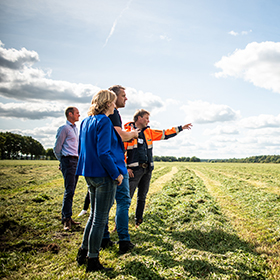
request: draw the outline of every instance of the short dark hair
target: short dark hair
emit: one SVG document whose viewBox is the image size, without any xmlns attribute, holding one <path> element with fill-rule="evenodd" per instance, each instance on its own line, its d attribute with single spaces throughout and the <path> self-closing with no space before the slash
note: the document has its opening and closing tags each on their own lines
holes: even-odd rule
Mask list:
<svg viewBox="0 0 280 280">
<path fill-rule="evenodd" d="M 150 114 L 147 110 L 143 109 L 140 109 L 136 111 L 133 117 L 134 122 L 135 122 L 137 121 L 139 116 L 143 117 L 145 114 L 151 115 Z"/>
<path fill-rule="evenodd" d="M 123 86 L 119 85 L 116 85 L 112 86 L 108 89 L 111 91 L 113 91 L 117 96 L 119 94 L 121 90 L 125 90 L 125 88 Z"/>
<path fill-rule="evenodd" d="M 70 111 L 73 115 L 74 113 L 74 111 L 75 107 L 71 107 L 73 106 L 69 107 L 65 110 L 65 114 L 66 118 L 68 118 Z"/>
</svg>

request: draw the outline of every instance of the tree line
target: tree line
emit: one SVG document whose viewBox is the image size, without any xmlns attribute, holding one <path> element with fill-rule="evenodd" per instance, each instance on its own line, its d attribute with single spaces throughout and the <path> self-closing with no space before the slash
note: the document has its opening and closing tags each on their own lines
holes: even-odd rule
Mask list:
<svg viewBox="0 0 280 280">
<path fill-rule="evenodd" d="M 46 154 L 46 152 L 44 148 L 40 142 L 34 139 L 30 136 L 24 136 L 17 134 L 9 132 L 0 132 L 0 141 L 1 159 L 13 159 L 26 158 L 30 157 L 32 159 L 36 158 L 37 159 Z"/>
<path fill-rule="evenodd" d="M 280 163 L 280 155 L 263 155 L 259 156 L 254 156 L 238 159 L 234 158 L 228 159 L 224 159 L 208 160 L 211 162 L 221 162 L 240 163 Z"/>
<path fill-rule="evenodd" d="M 153 157 L 154 161 L 163 162 L 199 162 L 202 161 L 198 158 L 194 156 L 192 157 L 181 157 L 177 158 L 173 156 L 155 156 Z"/>
<path fill-rule="evenodd" d="M 47 159 L 56 159 L 53 152 L 53 148 L 44 149 L 43 145 L 38 141 L 34 139 L 30 136 L 24 136 L 17 134 L 9 132 L 0 132 L 0 143 L 1 159 L 40 159 L 40 158 Z M 202 160 L 194 156 L 192 157 L 179 157 L 177 158 L 173 156 L 154 156 L 154 161 L 163 162 L 199 162 L 203 161 L 214 162 L 244 163 L 280 163 L 280 155 L 262 155 L 260 156 L 254 156 L 238 159 L 234 158 L 228 159 L 222 159 Z"/>
</svg>

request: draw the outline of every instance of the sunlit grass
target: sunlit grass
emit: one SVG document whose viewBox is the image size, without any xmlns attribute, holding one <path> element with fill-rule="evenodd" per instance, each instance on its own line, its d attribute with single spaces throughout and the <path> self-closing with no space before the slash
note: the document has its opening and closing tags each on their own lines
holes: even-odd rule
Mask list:
<svg viewBox="0 0 280 280">
<path fill-rule="evenodd" d="M 61 204 L 64 190 L 62 177 L 57 161 L 0 161 L 1 195 L 0 205 L 1 239 L 1 266 L 0 277 L 7 279 L 270 279 L 278 279 L 280 275 L 278 270 L 279 262 L 279 203 L 278 194 L 268 190 L 277 188 L 280 166 L 276 165 L 188 163 L 156 163 L 153 175 L 143 223 L 137 230 L 134 224 L 134 214 L 136 194 L 132 201 L 129 228 L 132 242 L 136 244 L 136 248 L 131 252 L 122 256 L 118 256 L 118 245 L 100 252 L 101 262 L 114 268 L 113 272 L 105 272 L 85 273 L 85 266 L 77 267 L 75 258 L 82 239 L 83 229 L 64 232 L 60 219 Z M 76 217 L 82 209 L 87 189 L 84 178 L 80 177 L 77 187 L 73 207 L 73 219 L 81 221 L 84 228 L 88 215 Z M 115 204 L 110 213 L 109 227 L 111 231 L 114 226 Z M 111 239 L 118 242 L 117 233 L 111 233 Z M 259 182 L 259 186 L 251 182 Z"/>
</svg>

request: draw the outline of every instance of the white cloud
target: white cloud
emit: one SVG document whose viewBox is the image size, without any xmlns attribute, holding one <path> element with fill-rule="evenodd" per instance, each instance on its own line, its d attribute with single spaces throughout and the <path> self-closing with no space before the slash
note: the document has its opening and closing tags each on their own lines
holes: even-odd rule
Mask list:
<svg viewBox="0 0 280 280">
<path fill-rule="evenodd" d="M 217 128 L 211 129 L 205 129 L 204 134 L 205 135 L 235 135 L 239 134 L 239 130 L 234 126 L 223 126 L 219 125 L 215 127 Z"/>
<path fill-rule="evenodd" d="M 185 120 L 189 122 L 193 122 L 201 124 L 219 122 L 225 122 L 235 120 L 240 116 L 240 112 L 234 110 L 227 105 L 219 104 L 211 104 L 207 102 L 199 101 L 188 101 L 188 104 L 181 107 L 181 109 L 185 112 L 186 116 Z"/>
<path fill-rule="evenodd" d="M 126 117 L 126 116 L 130 117 L 128 121 L 131 121 L 133 115 L 137 109 L 144 109 L 148 111 L 152 114 L 156 114 L 159 111 L 164 110 L 165 106 L 164 102 L 160 97 L 149 92 L 138 91 L 135 89 L 127 87 L 126 90 L 127 98 L 128 98 L 125 109 L 122 113 L 122 116 Z"/>
<path fill-rule="evenodd" d="M 247 31 L 243 31 L 242 30 L 241 35 L 247 35 L 253 31 L 251 30 Z"/>
<path fill-rule="evenodd" d="M 50 69 L 45 72 L 41 69 L 32 67 L 35 62 L 39 61 L 39 57 L 37 53 L 33 51 L 29 51 L 24 48 L 20 50 L 10 49 L 5 49 L 3 44 L 0 42 L 0 95 L 6 98 L 10 98 L 16 100 L 36 101 L 40 100 L 44 100 L 64 102 L 72 102 L 79 103 L 90 102 L 93 95 L 100 89 L 90 84 L 79 84 L 49 79 Z"/>
<path fill-rule="evenodd" d="M 113 34 L 115 30 L 115 28 L 119 19 L 121 18 L 124 13 L 129 7 L 130 3 L 131 5 L 132 0 L 129 0 L 126 5 L 126 6 L 121 12 L 117 18 L 114 22 L 109 34 L 104 45 L 104 47 L 106 46 L 110 38 Z"/>
<path fill-rule="evenodd" d="M 242 35 L 247 35 L 252 32 L 252 30 L 246 31 L 241 31 L 241 33 L 237 32 L 236 32 L 232 30 L 233 31 L 231 31 L 227 33 L 233 36 L 237 36 L 241 34 Z"/>
<path fill-rule="evenodd" d="M 0 117 L 14 118 L 31 119 L 33 120 L 38 119 L 36 120 L 43 119 L 49 117 L 58 117 L 64 114 L 64 109 L 65 109 L 63 105 L 54 103 L 36 103 L 26 102 L 24 103 L 8 103 L 6 104 L 0 103 Z"/>
<path fill-rule="evenodd" d="M 235 36 L 239 35 L 238 34 L 238 32 L 232 31 L 231 30 L 228 34 Z"/>
<path fill-rule="evenodd" d="M 17 69 L 21 69 L 26 65 L 31 65 L 39 61 L 39 56 L 37 52 L 33 51 L 28 51 L 27 49 L 23 48 L 19 51 L 13 48 L 9 49 L 5 49 L 3 44 L 1 40 L 0 41 L 0 62 L 1 68 Z"/>
<path fill-rule="evenodd" d="M 262 115 L 257 116 L 253 116 L 251 117 L 245 118 L 240 121 L 240 125 L 246 128 L 257 129 L 261 128 L 276 127 L 280 127 L 280 114 L 277 116 L 261 114 Z"/>
<path fill-rule="evenodd" d="M 231 55 L 227 56 L 223 56 L 221 60 L 215 64 L 216 67 L 222 69 L 222 71 L 215 74 L 216 78 L 230 76 L 238 78 L 242 78 L 246 81 L 250 82 L 259 87 L 274 91 L 275 92 L 280 93 L 280 42 L 264 42 L 260 43 L 254 42 L 247 45 L 245 49 L 242 50 L 238 49 Z"/>
<path fill-rule="evenodd" d="M 163 40 L 165 40 L 169 42 L 170 40 L 171 42 L 171 38 L 170 38 L 166 35 L 160 35 L 160 39 Z"/>
<path fill-rule="evenodd" d="M 36 120 L 43 119 L 50 117 L 56 117 L 64 116 L 64 111 L 66 107 L 74 104 L 80 110 L 81 118 L 85 118 L 93 95 L 101 89 L 90 84 L 79 84 L 62 81 L 53 80 L 49 78 L 51 70 L 44 71 L 34 67 L 34 63 L 39 62 L 39 55 L 33 51 L 29 51 L 24 48 L 20 50 L 12 49 L 5 49 L 3 44 L 0 42 L 0 96 L 20 102 L 0 103 L 0 117 L 5 118 L 16 118 Z M 165 109 L 165 103 L 160 97 L 148 92 L 145 93 L 132 88 L 127 88 L 126 92 L 128 99 L 126 107 L 123 116 L 124 121 L 131 121 L 135 110 L 143 108 L 154 114 Z M 175 102 L 170 99 L 169 102 Z"/>
<path fill-rule="evenodd" d="M 262 137 L 260 136 L 269 137 L 280 137 L 280 127 L 276 127 L 272 128 L 271 127 L 267 128 L 262 128 L 250 130 L 247 131 L 247 135 L 249 136 L 256 137 Z"/>
<path fill-rule="evenodd" d="M 60 126 L 65 123 L 65 118 L 57 118 L 59 119 L 55 119 L 51 122 L 46 125 L 32 129 L 10 129 L 9 132 L 10 132 L 26 136 L 30 136 L 39 141 L 45 148 L 49 148 L 54 146 L 56 133 L 59 126 Z M 8 131 L 6 130 L 0 129 L 0 131 L 4 132 Z"/>
</svg>

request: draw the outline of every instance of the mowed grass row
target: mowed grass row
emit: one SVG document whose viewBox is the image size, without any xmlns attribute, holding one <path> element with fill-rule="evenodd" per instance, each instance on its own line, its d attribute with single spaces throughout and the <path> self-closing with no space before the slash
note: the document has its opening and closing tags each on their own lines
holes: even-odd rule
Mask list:
<svg viewBox="0 0 280 280">
<path fill-rule="evenodd" d="M 280 279 L 280 206 L 280 165 L 274 164 L 221 164 L 199 165 L 189 165 L 190 169 L 203 180 L 211 195 L 215 197 L 222 210 L 230 219 L 239 236 L 245 240 L 253 244 L 257 252 L 263 255 L 267 260 L 275 279 Z"/>
<path fill-rule="evenodd" d="M 5 161 L 0 162 L 1 190 L 0 218 L 1 226 L 1 277 L 5 279 L 267 279 L 272 278 L 271 269 L 266 260 L 267 255 L 262 255 L 260 251 L 256 250 L 256 243 L 241 236 L 235 222 L 225 209 L 213 190 L 209 190 L 209 185 L 205 184 L 205 178 L 212 180 L 206 172 L 209 165 L 157 163 L 153 175 L 150 193 L 143 223 L 137 230 L 134 225 L 134 218 L 135 198 L 133 199 L 130 214 L 130 231 L 132 241 L 136 244 L 136 248 L 131 253 L 119 256 L 117 245 L 112 248 L 101 251 L 100 256 L 102 262 L 113 267 L 114 271 L 109 273 L 99 272 L 86 274 L 84 266 L 78 268 L 75 259 L 77 251 L 82 239 L 82 229 L 75 229 L 70 232 L 63 232 L 60 220 L 61 203 L 63 195 L 63 180 L 56 161 Z M 73 209 L 75 219 L 82 208 L 87 189 L 83 178 L 80 178 L 75 195 Z M 115 205 L 110 212 L 110 230 L 114 227 Z M 84 228 L 87 219 L 86 215 L 79 218 Z M 117 234 L 112 232 L 111 239 L 117 241 Z M 162 189 L 162 177 L 166 182 Z M 215 182 L 220 182 L 218 176 Z M 230 174 L 230 170 L 224 171 Z"/>
</svg>

